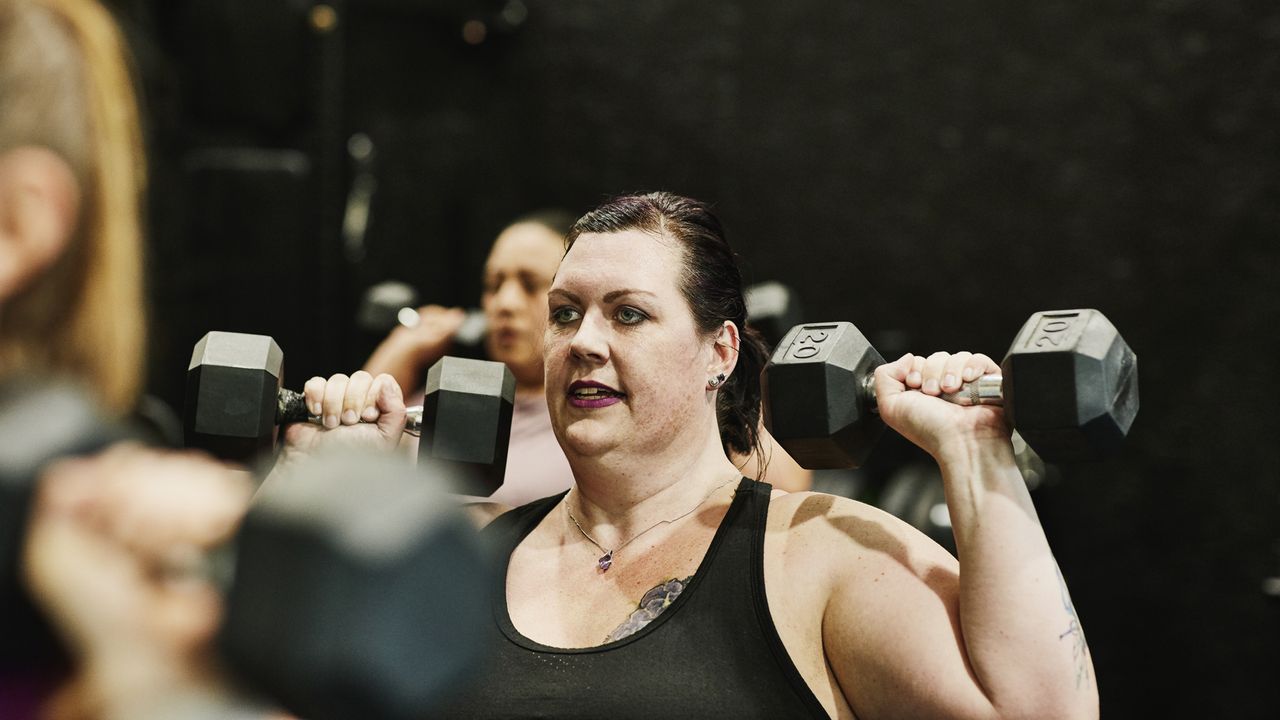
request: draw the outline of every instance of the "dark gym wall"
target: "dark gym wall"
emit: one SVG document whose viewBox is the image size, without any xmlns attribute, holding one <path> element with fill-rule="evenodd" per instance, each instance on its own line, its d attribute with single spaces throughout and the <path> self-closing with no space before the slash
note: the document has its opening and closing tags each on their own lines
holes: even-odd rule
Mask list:
<svg viewBox="0 0 1280 720">
<path fill-rule="evenodd" d="M 279 24 L 213 28 L 229 37 L 281 39 L 238 46 L 234 63 L 184 17 L 211 3 L 130 3 L 160 83 L 154 130 L 160 177 L 187 178 L 155 189 L 155 293 L 162 299 L 152 373 L 157 391 L 175 401 L 191 342 L 210 326 L 284 334 L 291 378 L 351 368 L 367 350 L 352 329 L 356 298 L 367 285 L 389 277 L 412 281 L 430 301 L 474 304 L 487 245 L 508 218 L 548 204 L 582 211 L 610 193 L 665 188 L 716 202 L 751 280 L 779 279 L 798 289 L 812 320 L 849 319 L 896 350 L 973 349 L 1000 356 L 1025 317 L 1039 308 L 1098 307 L 1111 317 L 1140 356 L 1143 407 L 1123 456 L 1095 466 L 1068 469 L 1036 499 L 1090 638 L 1107 717 L 1276 716 L 1280 607 L 1259 592 L 1263 577 L 1280 572 L 1271 543 L 1280 536 L 1280 492 L 1273 393 L 1280 298 L 1273 289 L 1280 220 L 1280 6 L 1267 2 L 1169 0 L 1122 3 L 723 2 L 528 0 L 523 3 L 390 0 L 336 3 L 338 25 L 322 37 L 312 24 L 312 2 L 255 2 Z M 223 249 L 192 247 L 193 207 L 208 209 L 209 184 L 192 186 L 191 153 L 218 144 L 293 150 L 313 169 L 340 162 L 338 191 L 286 182 L 269 208 L 230 211 L 239 240 Z M 203 85 L 234 69 L 237 83 L 296 81 L 303 94 L 280 94 L 303 109 L 275 131 L 245 135 L 243 117 L 208 116 Z M 336 224 L 353 174 L 344 142 L 355 132 L 369 135 L 376 181 L 362 260 L 344 260 Z M 272 119 L 272 96 L 243 89 L 255 111 Z M 230 204 L 264 196 L 251 185 L 226 188 Z M 488 33 L 477 45 L 463 41 L 463 26 L 482 20 Z M 253 230 L 263 212 L 275 219 L 270 232 Z"/>
</svg>

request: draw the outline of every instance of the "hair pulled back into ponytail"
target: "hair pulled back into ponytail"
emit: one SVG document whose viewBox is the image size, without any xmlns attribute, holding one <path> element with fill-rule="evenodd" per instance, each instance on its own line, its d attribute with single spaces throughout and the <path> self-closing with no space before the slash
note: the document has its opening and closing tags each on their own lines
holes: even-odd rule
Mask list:
<svg viewBox="0 0 1280 720">
<path fill-rule="evenodd" d="M 761 400 L 761 374 L 768 359 L 768 350 L 760 335 L 746 325 L 746 307 L 742 289 L 742 279 L 735 255 L 726 240 L 721 223 L 706 203 L 665 192 L 617 196 L 579 218 L 566 237 L 568 248 L 584 233 L 613 233 L 635 229 L 674 239 L 683 250 L 683 270 L 679 285 L 699 330 L 709 336 L 717 333 L 726 319 L 738 326 L 740 339 L 736 369 L 719 389 L 716 409 L 721 438 L 727 454 L 758 455 L 762 469 L 765 461 L 759 436 Z"/>
</svg>

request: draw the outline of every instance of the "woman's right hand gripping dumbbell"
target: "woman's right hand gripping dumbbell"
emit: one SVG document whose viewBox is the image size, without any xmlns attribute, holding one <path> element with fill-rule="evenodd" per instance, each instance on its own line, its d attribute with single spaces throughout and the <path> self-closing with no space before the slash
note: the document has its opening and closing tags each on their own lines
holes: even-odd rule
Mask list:
<svg viewBox="0 0 1280 720">
<path fill-rule="evenodd" d="M 321 419 L 320 423 L 293 423 L 285 427 L 285 455 L 308 454 L 319 449 L 343 445 L 376 450 L 393 450 L 403 437 L 407 417 L 403 394 L 399 384 L 387 373 L 375 377 L 364 371 L 358 371 L 349 376 L 339 373 L 327 378 L 313 377 L 305 384 L 303 392 L 308 410 Z"/>
</svg>

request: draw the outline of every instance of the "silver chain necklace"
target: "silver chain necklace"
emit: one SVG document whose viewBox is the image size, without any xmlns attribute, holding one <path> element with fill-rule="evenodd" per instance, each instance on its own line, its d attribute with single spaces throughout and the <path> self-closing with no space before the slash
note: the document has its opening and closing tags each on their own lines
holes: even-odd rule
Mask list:
<svg viewBox="0 0 1280 720">
<path fill-rule="evenodd" d="M 606 549 L 589 534 L 585 531 L 569 509 L 566 496 L 564 508 L 567 515 L 579 532 L 589 541 L 604 553 L 597 561 L 597 567 L 601 573 L 608 571 L 612 564 L 614 555 L 641 536 L 661 525 L 673 523 L 693 513 L 723 487 L 733 482 L 733 478 L 713 488 L 697 505 L 688 511 L 674 518 L 660 521 L 637 533 L 615 548 Z"/>
</svg>

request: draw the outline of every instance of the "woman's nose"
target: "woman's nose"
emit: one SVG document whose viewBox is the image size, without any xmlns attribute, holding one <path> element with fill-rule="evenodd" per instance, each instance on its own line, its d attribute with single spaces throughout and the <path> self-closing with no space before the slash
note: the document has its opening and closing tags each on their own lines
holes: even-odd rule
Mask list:
<svg viewBox="0 0 1280 720">
<path fill-rule="evenodd" d="M 609 351 L 607 325 L 603 317 L 595 313 L 588 312 L 579 323 L 570 343 L 570 351 L 577 358 L 601 364 L 607 361 L 609 357 Z"/>
<path fill-rule="evenodd" d="M 507 278 L 502 281 L 492 293 L 490 301 L 493 311 L 515 313 L 524 309 L 526 303 L 519 281 L 515 278 Z"/>
</svg>

